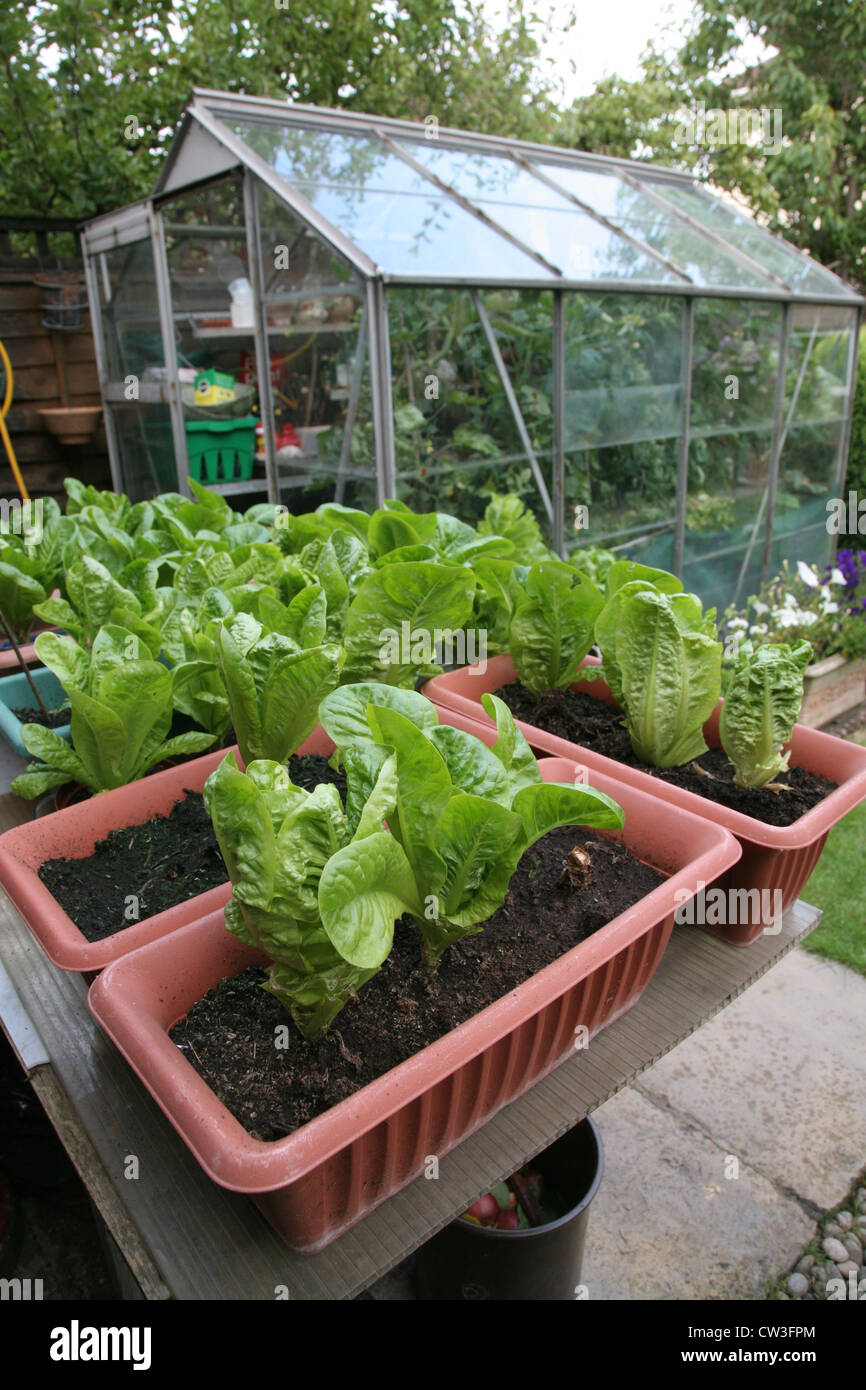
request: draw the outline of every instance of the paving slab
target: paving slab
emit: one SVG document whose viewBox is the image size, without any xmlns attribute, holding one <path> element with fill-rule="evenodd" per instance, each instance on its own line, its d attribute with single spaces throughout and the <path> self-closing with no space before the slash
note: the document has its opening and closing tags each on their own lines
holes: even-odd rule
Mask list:
<svg viewBox="0 0 866 1390">
<path fill-rule="evenodd" d="M 780 1188 L 821 1212 L 840 1203 L 866 1160 L 866 1049 L 862 1046 L 866 1016 L 866 980 L 848 968 L 798 950 L 788 955 L 739 999 L 653 1067 L 637 1086 L 645 1097 L 696 1124 L 702 1132 Z"/>
<path fill-rule="evenodd" d="M 745 1300 L 762 1298 L 765 1285 L 796 1259 L 813 1232 L 814 1221 L 801 1205 L 741 1160 L 735 1177 L 728 1147 L 713 1141 L 683 1116 L 674 1115 L 632 1087 L 615 1097 L 595 1113 L 605 1150 L 605 1174 L 590 1212 L 582 1278 L 588 1300 Z"/>
</svg>

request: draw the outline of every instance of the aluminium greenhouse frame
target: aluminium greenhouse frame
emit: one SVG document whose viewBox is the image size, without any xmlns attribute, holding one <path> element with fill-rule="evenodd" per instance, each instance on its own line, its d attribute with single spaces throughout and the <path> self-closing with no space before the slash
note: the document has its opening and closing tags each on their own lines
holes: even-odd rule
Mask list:
<svg viewBox="0 0 866 1390">
<path fill-rule="evenodd" d="M 377 502 L 398 496 L 387 289 L 412 286 L 469 291 L 559 554 L 566 554 L 566 356 L 564 298 L 568 292 L 662 295 L 682 300 L 682 342 L 673 569 L 682 574 L 691 430 L 695 300 L 728 299 L 782 306 L 766 485 L 740 576 L 741 583 L 753 550 L 761 556 L 764 575 L 769 567 L 782 450 L 816 334 L 813 329 L 787 416 L 785 411 L 786 377 L 793 307 L 803 305 L 852 310 L 835 480 L 837 493 L 843 485 L 850 438 L 859 326 L 864 299 L 794 246 L 753 223 L 769 253 L 774 245 L 798 260 L 825 289 L 800 290 L 705 221 L 697 219 L 668 195 L 698 186 L 689 174 L 625 160 L 499 137 L 338 110 L 331 110 L 196 88 L 151 199 L 89 222 L 82 239 L 114 483 L 121 490 L 121 447 L 110 408 L 125 388 L 110 376 L 100 300 L 99 259 L 104 251 L 150 237 L 166 371 L 163 385 L 148 388 L 168 408 L 180 491 L 186 491 L 187 449 L 172 318 L 172 302 L 162 205 L 166 199 L 242 173 L 246 247 L 255 301 L 255 352 L 262 418 L 273 419 L 265 297 L 258 218 L 258 186 L 264 186 L 304 226 L 347 261 L 363 285 L 364 306 L 354 362 L 338 478 L 339 501 L 366 345 L 369 350 Z M 410 273 L 383 266 L 316 206 L 312 196 L 289 181 L 228 124 L 234 123 L 365 138 L 387 154 L 538 270 L 522 274 Z M 403 144 L 425 141 L 443 150 L 504 158 L 572 209 L 582 225 L 588 220 L 659 268 L 657 280 L 569 276 L 526 237 L 505 226 L 467 194 L 440 177 Z M 480 292 L 497 288 L 552 291 L 552 377 L 553 445 L 548 487 Z M 703 284 L 683 265 L 556 180 L 551 169 L 607 172 L 743 271 L 745 284 Z M 281 501 L 272 430 L 263 431 L 268 499 Z"/>
</svg>

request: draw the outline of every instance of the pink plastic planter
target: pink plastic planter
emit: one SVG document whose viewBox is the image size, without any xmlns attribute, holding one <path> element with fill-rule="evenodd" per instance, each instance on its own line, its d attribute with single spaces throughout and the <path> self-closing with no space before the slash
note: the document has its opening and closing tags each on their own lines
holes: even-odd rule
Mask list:
<svg viewBox="0 0 866 1390">
<path fill-rule="evenodd" d="M 428 1154 L 444 1155 L 572 1054 L 581 1024 L 591 1037 L 634 1005 L 651 978 L 670 938 L 678 890 L 693 893 L 698 879 L 713 880 L 735 862 L 739 852 L 735 839 L 719 828 L 597 773 L 591 783 L 620 801 L 626 812 L 626 829 L 611 836 L 671 876 L 635 905 L 494 1004 L 286 1138 L 268 1143 L 251 1138 L 169 1039 L 168 1030 L 211 988 L 263 957 L 225 932 L 219 911 L 114 963 L 97 979 L 88 996 L 91 1010 L 143 1081 L 210 1177 L 229 1189 L 251 1195 L 290 1247 L 301 1252 L 317 1251 L 421 1173 Z M 540 764 L 546 781 L 574 781 L 574 762 L 549 759 Z"/>
<path fill-rule="evenodd" d="M 779 931 L 777 908 L 784 911 L 795 901 L 818 861 L 830 829 L 866 797 L 866 748 L 798 724 L 790 742 L 792 766 L 800 766 L 838 784 L 838 788 L 789 827 L 775 827 L 675 786 L 663 780 L 523 722 L 516 721 L 533 749 L 560 757 L 575 758 L 590 768 L 602 771 L 665 802 L 704 817 L 734 834 L 742 846 L 742 858 L 718 887 L 724 891 L 730 904 L 732 891 L 760 894 L 750 900 L 747 921 L 705 928 L 734 945 L 746 945 L 766 930 Z M 470 666 L 430 680 L 422 690 L 440 709 L 440 717 L 448 721 L 447 709 L 492 726 L 480 703 L 482 693 L 493 692 L 517 678 L 510 656 L 498 656 L 488 661 L 484 672 Z M 575 683 L 572 688 L 614 704 L 608 686 L 602 680 Z M 720 705 L 703 728 L 709 747 L 719 746 L 718 723 Z M 597 659 L 588 657 L 584 665 L 599 665 Z"/>
<path fill-rule="evenodd" d="M 221 749 L 16 827 L 0 836 L 0 883 L 52 962 L 64 970 L 86 972 L 97 971 L 127 953 L 225 905 L 232 891 L 228 881 L 155 915 L 128 926 L 101 941 L 90 943 L 38 877 L 38 867 L 46 860 L 60 857 L 88 858 L 98 840 L 104 839 L 110 831 L 141 824 L 154 816 L 167 815 L 187 790 L 202 791 L 205 781 L 230 750 Z M 299 750 L 301 754 L 333 752 L 333 744 L 319 726 Z"/>
</svg>

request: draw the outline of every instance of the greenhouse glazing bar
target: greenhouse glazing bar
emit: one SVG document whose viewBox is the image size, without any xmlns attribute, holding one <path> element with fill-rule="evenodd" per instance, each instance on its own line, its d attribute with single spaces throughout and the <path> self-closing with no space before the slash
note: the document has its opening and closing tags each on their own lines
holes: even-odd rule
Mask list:
<svg viewBox="0 0 866 1390">
<path fill-rule="evenodd" d="M 683 314 L 681 348 L 681 421 L 678 445 L 676 514 L 673 559 L 673 572 L 681 579 L 683 571 L 684 559 L 689 456 L 694 336 L 694 300 L 687 298 L 683 300 Z"/>
<path fill-rule="evenodd" d="M 151 207 L 151 237 L 156 291 L 166 371 L 166 385 L 173 443 L 175 452 L 178 491 L 188 497 L 192 495 L 189 485 L 189 465 L 182 396 L 180 388 L 170 280 L 162 216 L 160 211 Z"/>
<path fill-rule="evenodd" d="M 791 331 L 791 314 L 790 305 L 782 305 L 779 341 L 779 353 L 774 404 L 773 427 L 766 492 L 766 520 L 762 561 L 762 580 L 767 580 L 771 553 L 781 452 L 783 440 L 783 422 L 788 361 Z"/>
<path fill-rule="evenodd" d="M 360 398 L 367 347 L 368 305 L 366 301 L 362 308 L 357 341 L 353 361 L 343 438 L 341 445 L 335 494 L 335 502 L 342 504 L 344 499 L 346 476 L 351 448 L 352 433 L 354 429 Z"/>
<path fill-rule="evenodd" d="M 774 290 L 747 289 L 742 286 L 714 286 L 652 282 L 598 279 L 541 279 L 513 276 L 507 278 L 434 274 L 420 275 L 382 273 L 383 283 L 397 287 L 412 287 L 454 289 L 489 289 L 498 288 L 540 290 L 557 288 L 585 293 L 612 293 L 634 295 L 682 296 L 691 298 L 728 299 L 804 305 L 819 305 L 830 308 L 849 309 L 866 306 L 866 300 L 852 294 L 848 296 Z"/>
<path fill-rule="evenodd" d="M 393 414 L 387 308 L 382 281 L 369 279 L 366 285 L 366 297 L 370 352 L 371 388 L 377 479 L 378 505 L 386 499 L 396 497 L 396 468 L 395 463 Z"/>
<path fill-rule="evenodd" d="M 244 168 L 243 199 L 248 258 L 254 301 L 254 337 L 259 397 L 260 420 L 271 422 L 275 420 L 270 370 L 270 353 L 266 327 L 265 289 L 261 250 L 257 179 L 250 169 Z M 276 504 L 281 501 L 277 467 L 274 429 L 272 423 L 270 428 L 263 427 L 263 444 L 269 501 Z"/>
<path fill-rule="evenodd" d="M 564 431 L 566 378 L 565 373 L 565 329 L 563 292 L 557 288 L 553 293 L 552 393 L 553 403 L 553 502 L 554 506 L 553 525 L 554 549 L 563 559 L 567 558 L 565 543 L 565 436 Z"/>
<path fill-rule="evenodd" d="M 846 392 L 846 405 L 842 430 L 840 435 L 839 458 L 836 474 L 836 495 L 841 497 L 847 468 L 848 453 L 853 422 L 854 402 L 857 383 L 859 337 L 862 319 L 862 311 L 859 307 L 855 313 L 848 349 Z"/>
</svg>

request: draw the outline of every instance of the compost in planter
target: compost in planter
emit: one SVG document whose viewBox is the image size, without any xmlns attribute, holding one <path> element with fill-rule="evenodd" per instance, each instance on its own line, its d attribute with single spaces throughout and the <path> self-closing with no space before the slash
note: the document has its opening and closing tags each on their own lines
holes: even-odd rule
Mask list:
<svg viewBox="0 0 866 1390">
<path fill-rule="evenodd" d="M 447 948 L 436 974 L 431 976 L 422 963 L 419 934 L 407 919 L 396 924 L 394 947 L 384 966 L 343 1009 L 325 1037 L 313 1044 L 303 1039 L 278 1000 L 260 987 L 266 973 L 254 965 L 208 992 L 170 1032 L 171 1038 L 234 1117 L 256 1138 L 276 1141 L 349 1096 L 461 1024 L 590 936 L 663 882 L 665 875 L 638 860 L 621 843 L 572 826 L 552 831 L 525 853 L 513 877 L 506 901 L 480 931 Z M 587 850 L 591 865 L 588 875 L 568 859 L 574 848 Z M 289 1047 L 275 1047 L 275 1028 L 288 1024 Z"/>
<path fill-rule="evenodd" d="M 421 1248 L 418 1257 L 419 1296 L 424 1300 L 477 1301 L 571 1301 L 581 1296 L 581 1274 L 590 1205 L 598 1190 L 603 1170 L 603 1148 L 595 1123 L 588 1117 L 532 1161 L 532 1168 L 541 1174 L 549 1194 L 546 1206 L 556 1197 L 562 1214 L 542 1225 L 518 1230 L 493 1229 L 457 1219 Z"/>
<path fill-rule="evenodd" d="M 111 831 L 86 858 L 60 858 L 44 861 L 38 868 L 38 876 L 89 943 L 95 943 L 226 882 L 228 876 L 201 793 L 188 789 L 167 816 L 155 816 L 142 823 Z M 345 790 L 345 775 L 330 768 L 326 759 L 317 755 L 292 756 L 288 770 L 294 784 L 311 789 L 320 780 L 333 780 Z"/>
<path fill-rule="evenodd" d="M 153 916 L 225 882 L 228 876 L 200 792 L 186 791 L 184 798 L 175 804 L 168 816 L 156 816 L 140 824 L 111 831 L 105 839 L 98 841 L 88 858 L 46 860 L 38 868 L 39 877 L 88 941 L 98 942 L 146 918 Z"/>
<path fill-rule="evenodd" d="M 10 712 L 23 724 L 36 724 L 53 729 L 61 728 L 69 724 L 70 718 L 70 710 L 68 706 L 66 708 L 48 711 L 48 718 L 47 720 L 41 709 L 29 707 L 13 708 Z"/>
<path fill-rule="evenodd" d="M 635 754 L 619 707 L 584 692 L 561 688 L 538 696 L 515 680 L 494 693 L 507 704 L 515 718 L 726 807 L 773 826 L 790 826 L 836 789 L 837 784 L 796 766 L 772 779 L 787 790 L 738 788 L 734 782 L 734 766 L 721 748 L 711 749 L 692 763 L 670 768 L 658 768 L 640 761 Z"/>
</svg>

